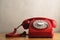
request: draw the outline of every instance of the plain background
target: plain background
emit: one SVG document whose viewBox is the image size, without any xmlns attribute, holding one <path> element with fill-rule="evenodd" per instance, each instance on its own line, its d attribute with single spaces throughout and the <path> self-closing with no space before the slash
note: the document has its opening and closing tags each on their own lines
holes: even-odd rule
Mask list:
<svg viewBox="0 0 60 40">
<path fill-rule="evenodd" d="M 16 27 L 24 21 L 22 20 L 28 19 L 26 18 L 37 17 L 45 17 L 50 18 L 56 20 L 57 24 L 56 29 L 55 27 L 54 32 L 60 32 L 60 0 L 0 0 L 0 33 L 5 33 L 12 32 L 15 27 Z M 21 26 L 19 30 L 18 31 L 18 32 L 22 32 L 23 30 L 23 29 Z"/>
</svg>

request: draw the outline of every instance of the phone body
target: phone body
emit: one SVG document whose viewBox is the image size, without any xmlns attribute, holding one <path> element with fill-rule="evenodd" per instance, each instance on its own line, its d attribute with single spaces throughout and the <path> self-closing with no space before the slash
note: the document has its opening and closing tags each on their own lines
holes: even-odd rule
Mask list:
<svg viewBox="0 0 60 40">
<path fill-rule="evenodd" d="M 29 18 L 29 19 L 24 20 L 22 23 L 23 24 L 23 27 L 24 29 L 29 29 L 29 32 L 28 33 L 30 34 L 28 35 L 29 37 L 53 37 L 54 33 L 53 33 L 53 28 L 55 28 L 56 27 L 56 21 L 52 19 L 49 19 L 49 18 L 44 18 L 44 17 L 35 17 L 35 18 Z M 45 25 L 46 28 L 44 28 L 44 24 L 43 24 L 44 22 L 47 22 L 45 23 L 46 25 Z M 38 23 L 40 22 L 40 26 L 38 26 L 39 24 Z M 38 25 L 36 25 L 36 24 L 38 24 Z M 42 27 L 41 25 L 43 25 Z M 35 23 L 35 25 L 34 24 Z M 43 23 L 41 24 L 41 23 Z M 37 26 L 35 27 L 35 26 Z M 37 22 L 37 23 L 36 23 Z M 46 26 L 47 25 L 47 26 Z M 40 28 L 39 28 L 40 27 Z M 42 28 L 43 27 L 43 28 Z"/>
<path fill-rule="evenodd" d="M 55 20 L 43 17 L 35 17 L 27 19 L 25 19 L 22 23 L 22 24 L 17 27 L 17 29 L 16 27 L 12 33 L 6 34 L 7 37 L 16 37 L 21 36 L 27 34 L 24 32 L 21 34 L 15 34 L 17 30 L 21 25 L 24 29 L 29 29 L 28 36 L 28 37 L 32 38 L 36 38 L 40 37 L 44 38 L 48 37 L 46 38 L 52 38 L 54 34 L 53 29 L 54 28 L 56 27 L 56 21 Z"/>
</svg>

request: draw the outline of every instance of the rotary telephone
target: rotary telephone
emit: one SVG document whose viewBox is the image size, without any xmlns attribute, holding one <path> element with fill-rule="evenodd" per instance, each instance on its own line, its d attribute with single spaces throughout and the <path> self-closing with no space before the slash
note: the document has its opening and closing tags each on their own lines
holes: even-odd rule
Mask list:
<svg viewBox="0 0 60 40">
<path fill-rule="evenodd" d="M 28 35 L 28 36 L 33 38 L 34 37 L 45 37 L 52 38 L 54 33 L 53 32 L 53 28 L 57 27 L 56 26 L 56 21 L 48 18 L 40 17 L 33 17 L 35 18 L 30 18 L 23 21 L 22 24 L 21 24 L 16 28 L 14 28 L 14 31 L 10 33 L 6 34 L 6 37 L 15 37 L 24 36 Z M 28 31 L 29 34 L 26 34 L 25 30 L 23 33 L 17 34 L 16 33 L 17 29 L 21 26 L 25 29 L 29 29 L 29 33 Z"/>
</svg>

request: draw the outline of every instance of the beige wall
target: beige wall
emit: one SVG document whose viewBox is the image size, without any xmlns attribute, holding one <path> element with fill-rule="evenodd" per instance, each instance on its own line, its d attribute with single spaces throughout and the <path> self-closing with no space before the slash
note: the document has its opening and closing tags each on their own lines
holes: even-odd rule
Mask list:
<svg viewBox="0 0 60 40">
<path fill-rule="evenodd" d="M 55 32 L 60 32 L 60 25 L 59 25 L 60 23 L 59 24 L 60 20 L 59 20 L 60 18 L 59 18 L 60 16 L 59 16 L 60 14 L 59 14 L 60 13 L 60 0 L 0 0 L 0 33 L 4 33 L 4 32 L 7 33 L 13 31 L 13 28 L 17 27 L 19 24 L 21 24 L 24 19 L 32 17 L 41 16 L 41 17 L 48 17 L 48 18 L 55 19 L 57 21 L 57 28 L 54 30 Z M 19 30 L 20 32 L 24 30 L 22 30 L 23 28 L 22 28 Z M 21 31 L 20 30 L 21 30 Z"/>
</svg>

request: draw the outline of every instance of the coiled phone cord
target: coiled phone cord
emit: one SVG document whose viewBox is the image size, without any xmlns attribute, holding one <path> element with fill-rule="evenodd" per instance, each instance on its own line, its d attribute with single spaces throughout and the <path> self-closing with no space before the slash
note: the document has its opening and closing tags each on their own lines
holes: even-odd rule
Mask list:
<svg viewBox="0 0 60 40">
<path fill-rule="evenodd" d="M 16 34 L 17 29 L 21 26 L 22 26 L 22 24 L 20 25 L 16 28 L 14 28 L 14 31 L 10 33 L 6 34 L 6 37 L 18 37 L 22 36 L 25 37 L 27 35 L 25 30 L 24 32 L 20 34 Z"/>
</svg>

